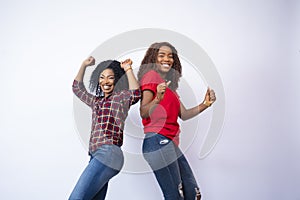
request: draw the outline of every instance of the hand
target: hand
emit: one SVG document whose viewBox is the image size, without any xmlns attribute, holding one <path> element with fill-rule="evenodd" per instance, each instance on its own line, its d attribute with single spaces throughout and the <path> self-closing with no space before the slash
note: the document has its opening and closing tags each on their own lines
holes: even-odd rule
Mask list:
<svg viewBox="0 0 300 200">
<path fill-rule="evenodd" d="M 157 96 L 156 96 L 158 100 L 162 100 L 164 97 L 165 92 L 167 87 L 170 85 L 171 81 L 167 81 L 169 82 L 165 82 L 158 84 L 157 89 Z"/>
<path fill-rule="evenodd" d="M 205 97 L 204 102 L 203 100 L 203 104 L 204 104 L 209 107 L 210 106 L 216 101 L 216 98 L 214 90 L 213 90 L 208 87 Z"/>
<path fill-rule="evenodd" d="M 89 66 L 91 66 L 95 64 L 95 59 L 91 56 L 89 57 L 83 61 L 82 65 L 86 67 Z"/>
<path fill-rule="evenodd" d="M 131 68 L 132 63 L 133 63 L 131 59 L 126 59 L 125 61 L 121 61 L 121 68 L 125 70 L 123 71 L 127 71 L 127 69 Z"/>
</svg>

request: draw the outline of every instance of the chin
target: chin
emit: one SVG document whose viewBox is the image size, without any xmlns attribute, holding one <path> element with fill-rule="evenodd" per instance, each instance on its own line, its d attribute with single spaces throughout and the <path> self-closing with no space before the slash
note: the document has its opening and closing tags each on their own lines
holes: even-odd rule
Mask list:
<svg viewBox="0 0 300 200">
<path fill-rule="evenodd" d="M 167 73 L 171 70 L 169 69 L 160 69 L 159 72 L 163 73 Z"/>
<path fill-rule="evenodd" d="M 113 91 L 114 90 L 110 91 L 103 91 L 104 94 L 108 94 L 108 95 L 112 93 Z"/>
</svg>

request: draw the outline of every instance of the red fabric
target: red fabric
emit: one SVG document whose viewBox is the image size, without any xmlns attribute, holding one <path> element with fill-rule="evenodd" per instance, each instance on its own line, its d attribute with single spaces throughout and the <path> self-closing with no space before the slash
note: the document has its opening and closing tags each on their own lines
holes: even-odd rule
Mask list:
<svg viewBox="0 0 300 200">
<path fill-rule="evenodd" d="M 177 121 L 180 110 L 180 104 L 179 97 L 176 92 L 173 91 L 167 87 L 164 97 L 153 111 L 150 116 L 150 117 L 141 119 L 144 126 L 144 132 L 146 133 L 151 132 L 155 132 L 165 136 L 169 138 L 174 141 L 178 146 L 179 142 L 179 136 L 180 130 L 179 125 Z M 156 91 L 157 85 L 165 81 L 161 77 L 157 72 L 151 70 L 144 75 L 141 81 L 141 91 L 148 90 L 152 91 L 154 95 L 154 98 L 156 98 Z"/>
</svg>

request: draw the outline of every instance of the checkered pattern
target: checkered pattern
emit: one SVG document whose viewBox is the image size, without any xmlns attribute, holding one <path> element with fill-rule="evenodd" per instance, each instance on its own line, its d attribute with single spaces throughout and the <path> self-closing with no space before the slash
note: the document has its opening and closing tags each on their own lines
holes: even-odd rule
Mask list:
<svg viewBox="0 0 300 200">
<path fill-rule="evenodd" d="M 127 116 L 130 106 L 138 102 L 141 96 L 140 90 L 123 90 L 119 92 L 113 92 L 108 98 L 102 97 L 97 97 L 87 92 L 86 88 L 84 86 L 83 82 L 79 82 L 74 79 L 73 86 L 73 91 L 76 96 L 82 101 L 92 108 L 92 120 L 91 133 L 89 145 L 89 152 L 92 153 L 98 149 L 101 145 L 106 144 L 114 144 L 120 146 L 123 144 L 123 137 L 124 123 Z"/>
</svg>

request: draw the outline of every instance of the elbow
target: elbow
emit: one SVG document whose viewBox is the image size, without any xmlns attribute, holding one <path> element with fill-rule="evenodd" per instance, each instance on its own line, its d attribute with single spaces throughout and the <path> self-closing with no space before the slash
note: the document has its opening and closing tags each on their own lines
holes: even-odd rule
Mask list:
<svg viewBox="0 0 300 200">
<path fill-rule="evenodd" d="M 75 95 L 76 91 L 76 89 L 73 84 L 72 89 L 72 91 Z"/>
<path fill-rule="evenodd" d="M 144 109 L 140 108 L 140 114 L 141 118 L 148 118 L 149 116 L 148 112 Z"/>
<path fill-rule="evenodd" d="M 179 116 L 181 120 L 185 121 L 189 119 L 191 119 L 184 113 L 180 113 Z"/>
<path fill-rule="evenodd" d="M 190 118 L 188 118 L 184 116 L 179 117 L 181 118 L 181 120 L 185 121 L 189 119 Z"/>
<path fill-rule="evenodd" d="M 144 112 L 140 111 L 140 114 L 141 118 L 147 118 L 149 116 Z"/>
</svg>

